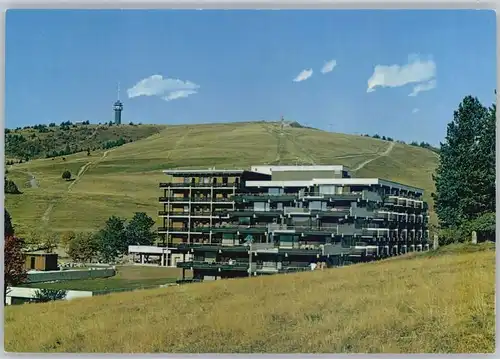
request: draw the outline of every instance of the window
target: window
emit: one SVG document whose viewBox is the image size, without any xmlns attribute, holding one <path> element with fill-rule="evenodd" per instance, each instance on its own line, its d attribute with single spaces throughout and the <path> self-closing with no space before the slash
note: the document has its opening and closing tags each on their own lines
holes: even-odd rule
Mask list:
<svg viewBox="0 0 500 359">
<path fill-rule="evenodd" d="M 268 193 L 270 195 L 279 195 L 283 193 L 283 188 L 269 188 Z"/>
<path fill-rule="evenodd" d="M 250 223 L 250 217 L 239 217 L 239 224 L 244 225 L 250 225 L 251 221 Z"/>
<path fill-rule="evenodd" d="M 277 208 L 275 208 L 279 211 L 282 211 L 283 209 L 283 203 L 278 203 L 276 204 Z"/>
<path fill-rule="evenodd" d="M 263 212 L 261 211 L 266 211 L 267 203 L 263 202 L 255 202 L 254 205 L 254 211 L 258 211 Z"/>
<path fill-rule="evenodd" d="M 336 186 L 334 185 L 323 185 L 319 186 L 319 193 L 322 194 L 335 194 L 335 190 Z"/>
<path fill-rule="evenodd" d="M 322 208 L 321 202 L 319 201 L 313 201 L 309 203 L 309 209 L 312 210 L 321 210 Z"/>
</svg>

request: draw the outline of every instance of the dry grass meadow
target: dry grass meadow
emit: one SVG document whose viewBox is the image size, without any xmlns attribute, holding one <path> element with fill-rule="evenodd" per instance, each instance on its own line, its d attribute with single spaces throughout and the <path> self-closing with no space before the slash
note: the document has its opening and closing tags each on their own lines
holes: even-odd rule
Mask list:
<svg viewBox="0 0 500 359">
<path fill-rule="evenodd" d="M 251 165 L 276 163 L 289 164 L 341 164 L 353 168 L 367 160 L 374 159 L 354 175 L 380 177 L 424 188 L 428 199 L 434 189 L 431 175 L 437 164 L 437 155 L 429 150 L 407 145 L 396 144 L 388 156 L 379 157 L 391 143 L 386 141 L 365 137 L 333 133 L 308 128 L 286 128 L 283 137 L 279 135 L 278 124 L 259 122 L 170 126 L 159 133 L 105 152 L 95 152 L 89 157 L 84 153 L 67 156 L 64 162 L 62 158 L 37 160 L 9 167 L 8 178 L 13 179 L 24 193 L 20 195 L 7 195 L 5 204 L 12 216 L 18 235 L 27 236 L 32 229 L 61 232 L 66 230 L 85 231 L 96 231 L 111 214 L 130 219 L 134 212 L 143 211 L 156 220 L 159 207 L 157 199 L 161 192 L 158 187 L 158 183 L 166 180 L 161 170 L 169 168 L 188 167 L 247 168 Z M 76 179 L 73 183 L 62 180 L 60 176 L 68 168 Z M 30 180 L 33 174 L 39 186 L 31 189 Z"/>
<path fill-rule="evenodd" d="M 143 352 L 310 353 L 480 353 L 493 352 L 495 347 L 495 252 L 492 244 L 475 247 L 465 246 L 450 247 L 437 252 L 315 272 L 210 282 L 68 301 L 7 307 L 5 311 L 5 349 L 9 352 L 110 352 L 139 353 Z"/>
</svg>

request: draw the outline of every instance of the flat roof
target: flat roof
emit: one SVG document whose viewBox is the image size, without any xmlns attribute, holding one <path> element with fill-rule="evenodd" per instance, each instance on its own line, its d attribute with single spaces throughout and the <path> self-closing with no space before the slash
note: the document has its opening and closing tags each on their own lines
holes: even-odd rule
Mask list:
<svg viewBox="0 0 500 359">
<path fill-rule="evenodd" d="M 163 173 L 168 174 L 174 175 L 177 174 L 214 174 L 218 173 L 227 174 L 241 174 L 246 171 L 245 170 L 239 169 L 205 169 L 207 170 L 199 169 L 178 169 L 174 170 L 163 170 Z"/>
<path fill-rule="evenodd" d="M 257 172 L 262 172 L 270 175 L 273 171 L 279 172 L 294 171 L 345 171 L 343 170 L 349 171 L 348 167 L 341 165 L 275 165 L 254 165 L 256 166 L 251 166 L 251 170 Z"/>
<path fill-rule="evenodd" d="M 295 181 L 291 180 L 277 181 L 246 181 L 245 185 L 249 187 L 304 187 L 316 185 L 380 185 L 389 187 L 393 187 L 418 193 L 423 194 L 424 190 L 420 188 L 414 187 L 391 181 L 377 178 L 333 178 L 331 179 L 323 178 L 307 180 L 299 180 Z"/>
</svg>

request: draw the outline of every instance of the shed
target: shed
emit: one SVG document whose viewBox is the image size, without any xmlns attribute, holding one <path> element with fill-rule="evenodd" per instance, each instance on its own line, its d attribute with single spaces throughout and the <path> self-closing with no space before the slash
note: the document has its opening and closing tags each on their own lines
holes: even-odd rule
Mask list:
<svg viewBox="0 0 500 359">
<path fill-rule="evenodd" d="M 58 270 L 58 254 L 54 253 L 25 253 L 25 268 L 28 270 L 32 270 L 47 271 Z"/>
</svg>

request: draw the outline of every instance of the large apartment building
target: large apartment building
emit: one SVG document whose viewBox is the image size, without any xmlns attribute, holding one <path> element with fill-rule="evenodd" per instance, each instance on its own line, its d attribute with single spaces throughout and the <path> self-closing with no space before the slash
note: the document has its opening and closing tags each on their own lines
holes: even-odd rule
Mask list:
<svg viewBox="0 0 500 359">
<path fill-rule="evenodd" d="M 254 166 L 249 170 L 171 170 L 163 171 L 172 179 L 159 185 L 164 194 L 159 199 L 163 207 L 159 214 L 163 219 L 163 226 L 157 230 L 163 239 L 161 251 L 161 264 L 192 269 L 196 278 L 219 278 L 294 271 L 309 269 L 312 262 L 332 266 L 428 249 L 428 215 L 422 189 L 378 178 L 351 178 L 349 170 L 343 166 Z M 144 254 L 137 248 L 131 252 L 139 253 L 144 262 Z"/>
</svg>

